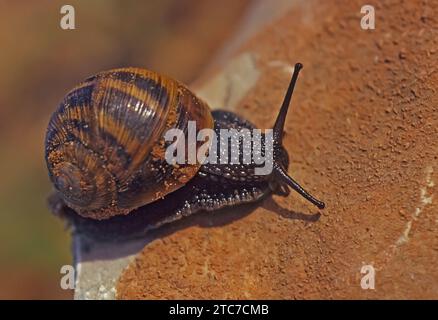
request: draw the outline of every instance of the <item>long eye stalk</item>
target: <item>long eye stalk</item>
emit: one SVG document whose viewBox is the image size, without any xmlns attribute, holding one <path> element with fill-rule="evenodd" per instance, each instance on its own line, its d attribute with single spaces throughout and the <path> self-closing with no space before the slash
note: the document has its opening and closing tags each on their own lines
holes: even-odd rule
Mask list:
<svg viewBox="0 0 438 320">
<path fill-rule="evenodd" d="M 276 166 L 274 170 L 276 177 L 280 180 L 285 183 L 298 193 L 307 200 L 316 206 L 320 209 L 324 209 L 325 207 L 325 203 L 317 199 L 309 193 L 299 184 L 283 170 L 280 166 Z"/>
<path fill-rule="evenodd" d="M 296 63 L 294 68 L 294 72 L 293 74 L 287 91 L 278 115 L 273 129 L 274 131 L 274 137 L 276 137 L 279 144 L 281 145 L 285 121 L 290 104 L 293 93 L 299 73 L 303 66 L 301 63 Z"/>
<path fill-rule="evenodd" d="M 281 146 L 286 116 L 289 108 L 292 96 L 297 80 L 300 71 L 303 67 L 302 63 L 297 63 L 294 68 L 294 72 L 291 79 L 288 89 L 285 96 L 277 118 L 273 129 L 274 131 L 274 138 L 276 139 L 276 143 Z M 325 209 L 325 203 L 315 198 L 302 187 L 291 177 L 287 173 L 277 162 L 274 166 L 274 173 L 275 177 L 281 181 L 286 184 L 310 202 L 316 206 L 320 209 Z"/>
</svg>

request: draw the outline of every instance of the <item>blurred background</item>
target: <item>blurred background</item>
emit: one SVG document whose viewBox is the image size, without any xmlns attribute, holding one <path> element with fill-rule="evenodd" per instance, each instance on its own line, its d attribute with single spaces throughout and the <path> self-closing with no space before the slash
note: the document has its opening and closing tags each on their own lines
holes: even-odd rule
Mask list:
<svg viewBox="0 0 438 320">
<path fill-rule="evenodd" d="M 169 75 L 188 84 L 195 80 L 214 58 L 220 48 L 238 26 L 251 0 L 159 0 L 137 1 L 130 0 L 58 1 L 12 1 L 0 0 L 0 37 L 1 41 L 0 62 L 0 178 L 0 299 L 71 299 L 74 292 L 62 290 L 59 285 L 61 265 L 72 264 L 70 236 L 62 221 L 51 215 L 46 205 L 46 198 L 51 189 L 44 160 L 43 149 L 45 130 L 50 116 L 67 90 L 86 77 L 100 71 L 114 67 L 133 66 L 143 67 Z M 60 8 L 66 4 L 74 5 L 76 21 L 76 30 L 62 30 L 59 25 L 61 17 Z"/>
</svg>

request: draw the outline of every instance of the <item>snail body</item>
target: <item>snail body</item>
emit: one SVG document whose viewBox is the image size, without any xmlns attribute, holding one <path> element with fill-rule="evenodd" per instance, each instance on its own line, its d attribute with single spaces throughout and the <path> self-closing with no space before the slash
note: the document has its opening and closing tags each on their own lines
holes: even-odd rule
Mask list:
<svg viewBox="0 0 438 320">
<path fill-rule="evenodd" d="M 187 134 L 189 121 L 195 121 L 197 133 L 202 129 L 213 129 L 219 137 L 222 129 L 255 129 L 251 123 L 231 112 L 223 111 L 210 111 L 209 106 L 179 82 L 151 71 L 137 68 L 125 68 L 110 70 L 88 78 L 70 91 L 50 119 L 45 139 L 45 157 L 51 181 L 55 188 L 59 205 L 67 206 L 83 217 L 99 220 L 141 211 L 146 215 L 149 207 L 159 211 L 171 210 L 174 218 L 191 214 L 200 210 L 214 210 L 227 206 L 256 201 L 276 188 L 288 185 L 320 208 L 325 207 L 323 203 L 304 191 L 285 171 L 288 165 L 288 155 L 281 143 L 285 118 L 301 65 L 298 63 L 274 128 L 274 168 L 270 175 L 255 175 L 256 163 L 236 164 L 186 163 L 175 165 L 165 160 L 165 152 L 170 143 L 163 138 L 166 131 L 176 128 Z M 200 150 L 202 143 L 196 142 L 195 150 Z M 243 146 L 240 140 L 238 148 L 242 153 Z"/>
</svg>

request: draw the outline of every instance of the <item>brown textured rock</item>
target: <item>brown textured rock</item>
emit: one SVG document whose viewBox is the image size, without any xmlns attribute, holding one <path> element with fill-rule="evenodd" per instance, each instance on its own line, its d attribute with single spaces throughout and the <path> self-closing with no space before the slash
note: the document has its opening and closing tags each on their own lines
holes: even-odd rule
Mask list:
<svg viewBox="0 0 438 320">
<path fill-rule="evenodd" d="M 438 298 L 438 211 L 436 195 L 438 176 L 438 72 L 436 3 L 417 1 L 403 2 L 394 0 L 376 3 L 376 29 L 368 32 L 360 28 L 361 1 L 305 1 L 256 37 L 241 51 L 254 53 L 260 76 L 256 84 L 236 108 L 237 112 L 253 121 L 260 129 L 271 126 L 285 90 L 293 63 L 299 61 L 305 65 L 294 97 L 293 108 L 287 119 L 285 144 L 291 155 L 291 165 L 289 169 L 300 182 L 328 204 L 322 215 L 293 192 L 288 197 L 272 196 L 258 205 L 210 214 L 199 214 L 163 228 L 156 233 L 162 237 L 148 244 L 121 276 L 117 288 L 118 298 L 281 298 Z M 364 290 L 360 288 L 361 266 L 371 264 L 376 270 L 375 290 Z"/>
</svg>

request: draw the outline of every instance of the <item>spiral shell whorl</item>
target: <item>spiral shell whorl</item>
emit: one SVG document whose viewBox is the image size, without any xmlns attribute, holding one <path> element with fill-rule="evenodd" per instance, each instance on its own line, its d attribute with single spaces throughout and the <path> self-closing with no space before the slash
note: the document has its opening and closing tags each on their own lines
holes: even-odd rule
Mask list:
<svg viewBox="0 0 438 320">
<path fill-rule="evenodd" d="M 86 216 L 88 212 L 111 206 L 112 203 L 116 197 L 116 182 L 114 178 L 102 163 L 97 155 L 87 149 L 83 145 L 76 143 L 68 143 L 61 146 L 49 154 L 48 161 L 51 165 L 50 169 L 51 177 L 56 189 L 64 196 L 65 200 L 73 209 Z M 64 156 L 69 155 L 68 159 Z M 87 208 L 86 212 L 83 208 Z M 94 215 L 98 215 L 97 211 Z"/>
<path fill-rule="evenodd" d="M 213 127 L 213 121 L 207 106 L 180 83 L 147 70 L 132 68 L 123 68 L 103 72 L 89 78 L 68 93 L 58 109 L 51 118 L 46 135 L 46 160 L 51 180 L 68 205 L 82 215 L 99 219 L 126 213 L 138 207 L 151 202 L 181 187 L 196 174 L 200 164 L 174 167 L 164 161 L 165 144 L 163 136 L 166 130 L 177 127 L 186 132 L 189 119 L 196 121 L 198 130 Z"/>
</svg>

